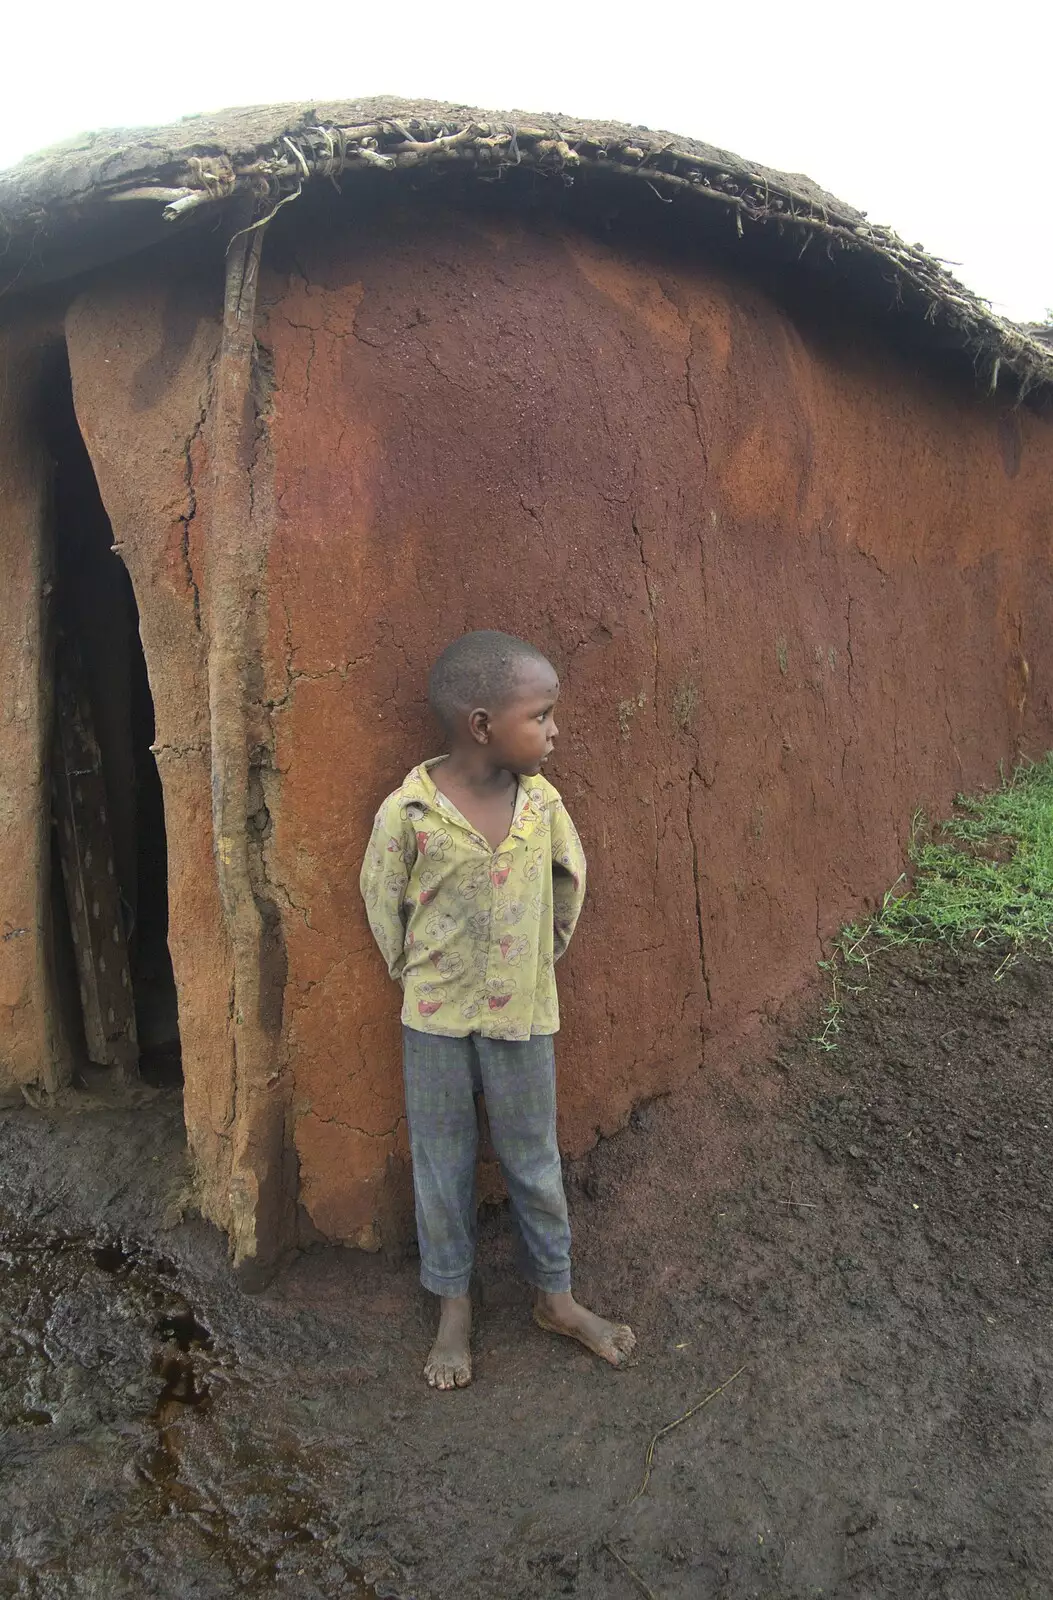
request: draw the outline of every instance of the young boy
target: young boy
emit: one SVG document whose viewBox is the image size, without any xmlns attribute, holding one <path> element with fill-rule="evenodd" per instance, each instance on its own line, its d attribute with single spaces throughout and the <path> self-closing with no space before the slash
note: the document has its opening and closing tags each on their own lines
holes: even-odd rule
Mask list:
<svg viewBox="0 0 1053 1600">
<path fill-rule="evenodd" d="M 570 1291 L 570 1234 L 557 1145 L 553 1037 L 559 1022 L 553 963 L 567 949 L 584 899 L 585 861 L 577 834 L 557 791 L 539 773 L 558 736 L 553 714 L 560 687 L 554 668 L 536 648 L 507 634 L 485 631 L 466 634 L 445 649 L 429 676 L 429 700 L 448 741 L 449 754 L 419 765 L 381 806 L 363 866 L 360 885 L 373 933 L 393 977 L 403 984 L 403 1063 L 423 1286 L 442 1298 L 438 1332 L 423 1373 L 434 1388 L 465 1387 L 471 1380 L 469 1285 L 475 1245 L 476 1094 L 484 1093 L 491 1135 L 506 1183 L 529 1280 L 536 1290 L 534 1317 L 544 1329 L 573 1337 L 615 1367 L 625 1364 L 635 1345 L 634 1334 L 578 1305 Z"/>
</svg>

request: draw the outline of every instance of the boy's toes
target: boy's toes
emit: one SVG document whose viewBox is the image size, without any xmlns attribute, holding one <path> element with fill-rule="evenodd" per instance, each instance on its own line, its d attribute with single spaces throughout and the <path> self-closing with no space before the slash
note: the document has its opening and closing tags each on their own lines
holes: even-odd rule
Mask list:
<svg viewBox="0 0 1053 1600">
<path fill-rule="evenodd" d="M 636 1349 L 636 1338 L 630 1326 L 610 1324 L 608 1338 L 604 1340 L 603 1356 L 612 1366 L 619 1367 L 625 1365 L 629 1361 Z"/>
<path fill-rule="evenodd" d="M 470 1361 L 466 1358 L 452 1358 L 446 1355 L 432 1355 L 424 1366 L 424 1376 L 431 1387 L 443 1390 L 470 1385 L 472 1375 Z"/>
</svg>

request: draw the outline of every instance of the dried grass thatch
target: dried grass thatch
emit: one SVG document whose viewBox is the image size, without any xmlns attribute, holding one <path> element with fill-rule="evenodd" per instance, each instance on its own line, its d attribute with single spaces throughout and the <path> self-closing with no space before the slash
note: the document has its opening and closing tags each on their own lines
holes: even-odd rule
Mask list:
<svg viewBox="0 0 1053 1600">
<path fill-rule="evenodd" d="M 319 181 L 346 184 L 362 174 L 459 173 L 491 180 L 526 170 L 555 176 L 583 190 L 597 175 L 651 194 L 655 203 L 691 208 L 695 223 L 709 215 L 725 234 L 741 239 L 762 230 L 792 244 L 804 267 L 848 280 L 868 309 L 896 317 L 933 341 L 968 355 L 981 384 L 993 390 L 1004 380 L 1015 399 L 1053 387 L 1053 350 L 1043 336 L 1000 318 L 930 255 L 821 190 L 805 176 L 778 173 L 688 138 L 617 124 L 585 122 L 559 116 L 493 112 L 438 103 L 379 99 L 311 106 L 252 107 L 184 120 L 168 128 L 97 133 L 51 148 L 0 174 L 0 294 L 10 294 L 141 247 L 189 217 L 224 207 L 250 208 L 254 226 Z"/>
</svg>

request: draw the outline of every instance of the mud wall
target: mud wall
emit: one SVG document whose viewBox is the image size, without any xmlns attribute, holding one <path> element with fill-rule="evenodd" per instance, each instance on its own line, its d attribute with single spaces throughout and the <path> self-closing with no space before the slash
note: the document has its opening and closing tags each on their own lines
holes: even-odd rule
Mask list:
<svg viewBox="0 0 1053 1600">
<path fill-rule="evenodd" d="M 898 876 L 914 807 L 946 808 L 955 790 L 995 778 L 998 761 L 1051 742 L 1048 556 L 1053 498 L 1053 430 L 1026 415 L 1005 416 L 841 331 L 822 346 L 761 293 L 699 266 L 636 260 L 584 237 L 413 212 L 384 226 L 296 240 L 295 262 L 265 278 L 260 336 L 273 352 L 277 510 L 268 578 L 276 770 L 270 868 L 289 898 L 287 1012 L 304 1204 L 323 1233 L 368 1241 L 384 1163 L 403 1154 L 395 993 L 371 947 L 357 900 L 356 871 L 375 803 L 434 742 L 421 702 L 426 667 L 444 641 L 464 628 L 494 626 L 525 634 L 551 653 L 563 676 L 560 744 L 551 774 L 574 811 L 591 857 L 590 903 L 562 976 L 561 1138 L 572 1154 L 621 1124 L 634 1100 L 666 1088 L 710 1051 L 719 1051 L 812 975 L 823 937 Z"/>
<path fill-rule="evenodd" d="M 392 1227 L 406 1191 L 396 996 L 370 943 L 355 884 L 375 804 L 434 743 L 422 697 L 428 663 L 452 634 L 482 625 L 522 632 L 549 652 L 563 675 L 560 746 L 550 774 L 570 803 L 591 858 L 590 901 L 574 948 L 562 966 L 561 1141 L 570 1154 L 620 1125 L 634 1101 L 668 1088 L 703 1059 L 732 1045 L 813 975 L 824 938 L 898 875 L 914 807 L 946 809 L 956 789 L 994 779 L 1000 761 L 1053 744 L 1048 563 L 1053 485 L 1053 428 L 911 367 L 859 332 L 793 319 L 762 292 L 700 263 L 642 258 L 556 226 L 527 228 L 432 209 L 425 202 L 376 222 L 289 228 L 266 247 L 256 328 L 274 384 L 266 416 L 269 532 L 258 598 L 269 628 L 256 695 L 267 728 L 259 841 L 288 956 L 282 1036 L 305 1230 L 371 1247 Z M 137 266 L 77 302 L 67 322 L 78 413 L 136 590 L 157 712 L 169 836 L 172 928 L 191 1133 L 211 1213 L 220 1221 L 237 1096 L 228 1027 L 229 959 L 212 866 L 199 555 L 209 522 L 204 420 L 219 291 L 154 282 Z"/>
</svg>

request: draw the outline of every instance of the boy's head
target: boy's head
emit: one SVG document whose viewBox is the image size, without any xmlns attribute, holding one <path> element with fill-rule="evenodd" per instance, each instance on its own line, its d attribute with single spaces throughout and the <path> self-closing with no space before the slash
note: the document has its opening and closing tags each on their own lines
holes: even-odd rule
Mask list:
<svg viewBox="0 0 1053 1600">
<path fill-rule="evenodd" d="M 493 764 L 521 774 L 536 774 L 552 748 L 558 732 L 553 715 L 560 683 L 553 667 L 535 647 L 516 637 L 487 629 L 464 635 L 446 647 L 431 670 L 428 687 L 429 702 L 453 747 L 484 746 Z"/>
</svg>

